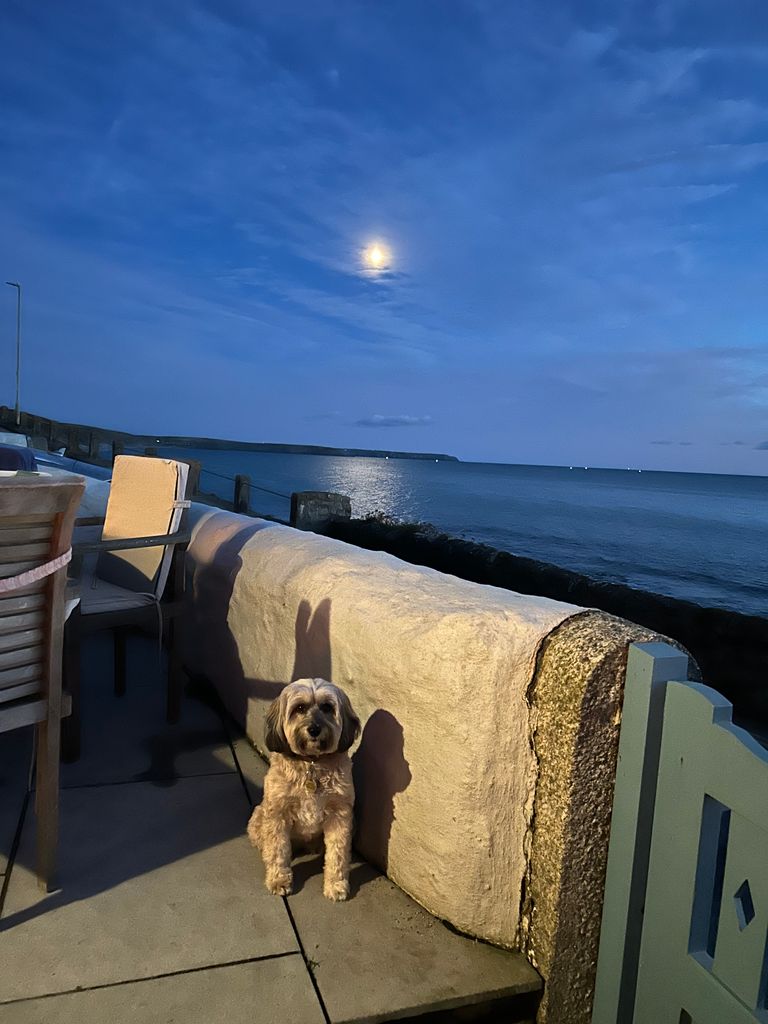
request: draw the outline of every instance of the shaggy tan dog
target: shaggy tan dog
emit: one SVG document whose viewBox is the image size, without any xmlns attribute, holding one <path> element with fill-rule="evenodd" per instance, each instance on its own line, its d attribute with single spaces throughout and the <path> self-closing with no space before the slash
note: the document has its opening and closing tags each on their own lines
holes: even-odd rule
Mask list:
<svg viewBox="0 0 768 1024">
<path fill-rule="evenodd" d="M 324 894 L 330 900 L 345 900 L 349 894 L 349 868 L 353 822 L 354 792 L 350 760 L 347 751 L 360 733 L 360 723 L 345 692 L 329 682 L 320 678 L 299 680 L 286 686 L 267 712 L 265 742 L 272 755 L 264 784 L 263 800 L 251 816 L 247 830 L 251 843 L 260 850 L 266 869 L 266 886 L 271 893 L 284 896 L 292 892 L 292 840 L 302 845 L 310 844 L 322 835 L 325 843 Z"/>
</svg>

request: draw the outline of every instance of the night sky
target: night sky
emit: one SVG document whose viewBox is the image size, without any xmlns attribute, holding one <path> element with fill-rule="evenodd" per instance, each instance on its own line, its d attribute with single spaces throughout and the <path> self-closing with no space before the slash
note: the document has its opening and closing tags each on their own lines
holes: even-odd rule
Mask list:
<svg viewBox="0 0 768 1024">
<path fill-rule="evenodd" d="M 714 0 L 606 3 L 502 0 L 135 1 L 131 3 L 5 1 L 1 19 L 0 271 L 24 286 L 22 407 L 57 418 L 144 432 L 204 434 L 248 440 L 438 451 L 481 460 L 768 474 L 768 3 Z M 0 402 L 13 405 L 15 292 L 3 286 L 0 307 Z"/>
</svg>

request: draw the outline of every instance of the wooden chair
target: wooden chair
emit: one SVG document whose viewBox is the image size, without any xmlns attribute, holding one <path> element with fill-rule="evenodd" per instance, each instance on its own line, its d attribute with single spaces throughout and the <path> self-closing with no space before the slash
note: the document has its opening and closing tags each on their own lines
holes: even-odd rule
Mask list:
<svg viewBox="0 0 768 1024">
<path fill-rule="evenodd" d="M 182 527 L 188 477 L 188 464 L 167 459 L 120 455 L 115 458 L 105 519 L 79 519 L 75 527 L 102 527 L 99 539 L 81 539 L 77 530 L 73 547 L 77 561 L 80 601 L 67 624 L 65 643 L 65 685 L 72 699 L 72 713 L 63 728 L 63 751 L 65 761 L 77 760 L 80 753 L 80 645 L 82 635 L 104 629 L 113 630 L 115 694 L 125 694 L 125 647 L 127 630 L 134 626 L 153 627 L 166 636 L 169 655 L 167 714 L 169 722 L 179 718 L 183 677 L 176 619 L 183 607 L 185 583 L 184 555 L 190 536 Z"/>
<path fill-rule="evenodd" d="M 0 733 L 32 724 L 36 727 L 36 753 L 37 873 L 39 885 L 46 890 L 52 882 L 58 841 L 60 722 L 68 713 L 68 700 L 62 696 L 62 662 L 66 593 L 66 567 L 71 554 L 71 540 L 77 508 L 84 491 L 83 478 L 73 476 L 65 480 L 34 476 L 0 476 Z"/>
</svg>

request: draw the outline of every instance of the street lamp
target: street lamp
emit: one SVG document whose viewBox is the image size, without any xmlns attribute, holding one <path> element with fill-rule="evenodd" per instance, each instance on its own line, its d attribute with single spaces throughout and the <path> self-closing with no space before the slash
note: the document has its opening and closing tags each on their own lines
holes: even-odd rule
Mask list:
<svg viewBox="0 0 768 1024">
<path fill-rule="evenodd" d="M 20 337 L 21 315 L 21 283 L 8 281 L 5 283 L 17 290 L 16 338 L 16 390 L 15 413 L 16 425 L 20 426 Z"/>
</svg>

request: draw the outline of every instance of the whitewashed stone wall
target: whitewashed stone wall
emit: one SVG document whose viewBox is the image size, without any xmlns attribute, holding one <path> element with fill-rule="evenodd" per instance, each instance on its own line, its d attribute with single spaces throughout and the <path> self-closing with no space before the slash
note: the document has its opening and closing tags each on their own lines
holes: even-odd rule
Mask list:
<svg viewBox="0 0 768 1024">
<path fill-rule="evenodd" d="M 578 608 L 475 584 L 313 534 L 228 513 L 195 510 L 196 525 L 190 550 L 193 605 L 190 658 L 214 681 L 228 707 L 263 751 L 263 718 L 269 702 L 293 677 L 324 676 L 346 689 L 365 727 L 353 759 L 358 797 L 357 848 L 427 909 L 466 932 L 509 947 L 516 945 L 537 777 L 527 696 L 541 640 Z"/>
</svg>

